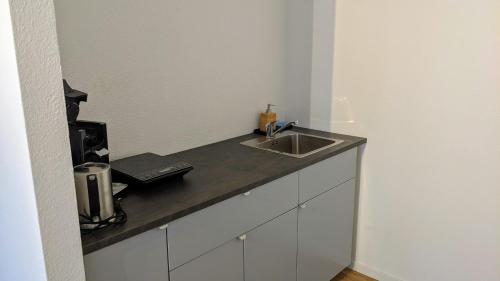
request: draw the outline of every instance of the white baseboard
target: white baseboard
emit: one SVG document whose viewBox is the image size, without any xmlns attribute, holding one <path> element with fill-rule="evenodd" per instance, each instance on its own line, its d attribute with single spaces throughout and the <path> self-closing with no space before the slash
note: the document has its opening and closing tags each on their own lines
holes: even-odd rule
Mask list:
<svg viewBox="0 0 500 281">
<path fill-rule="evenodd" d="M 378 280 L 381 281 L 405 281 L 401 279 L 381 271 L 373 268 L 361 263 L 357 262 L 356 262 L 350 267 L 354 270 L 358 272 Z"/>
</svg>

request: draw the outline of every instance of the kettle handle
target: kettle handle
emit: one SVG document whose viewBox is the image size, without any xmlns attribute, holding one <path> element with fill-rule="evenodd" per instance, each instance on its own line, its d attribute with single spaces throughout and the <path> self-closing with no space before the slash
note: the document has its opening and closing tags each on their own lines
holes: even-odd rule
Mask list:
<svg viewBox="0 0 500 281">
<path fill-rule="evenodd" d="M 90 212 L 90 216 L 92 219 L 97 216 L 100 220 L 100 207 L 99 188 L 96 174 L 90 174 L 88 175 L 87 176 L 87 180 L 88 196 Z"/>
</svg>

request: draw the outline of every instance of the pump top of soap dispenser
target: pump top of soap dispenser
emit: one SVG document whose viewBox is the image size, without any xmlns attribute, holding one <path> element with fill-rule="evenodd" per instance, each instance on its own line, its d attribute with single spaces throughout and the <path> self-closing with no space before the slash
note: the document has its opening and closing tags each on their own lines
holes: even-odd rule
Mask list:
<svg viewBox="0 0 500 281">
<path fill-rule="evenodd" d="M 271 113 L 271 106 L 276 106 L 273 104 L 267 104 L 266 114 L 267 113 Z"/>
</svg>

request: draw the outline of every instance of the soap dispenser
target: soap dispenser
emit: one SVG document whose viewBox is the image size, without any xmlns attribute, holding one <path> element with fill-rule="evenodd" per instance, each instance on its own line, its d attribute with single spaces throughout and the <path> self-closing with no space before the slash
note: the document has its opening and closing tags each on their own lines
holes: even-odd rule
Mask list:
<svg viewBox="0 0 500 281">
<path fill-rule="evenodd" d="M 273 123 L 272 124 L 274 128 L 272 129 L 275 129 L 277 118 L 276 112 L 272 112 L 271 109 L 272 106 L 276 106 L 272 104 L 268 104 L 267 106 L 267 110 L 265 112 L 261 112 L 260 114 L 259 123 L 259 130 L 262 132 L 266 132 L 266 124 L 271 123 Z"/>
</svg>

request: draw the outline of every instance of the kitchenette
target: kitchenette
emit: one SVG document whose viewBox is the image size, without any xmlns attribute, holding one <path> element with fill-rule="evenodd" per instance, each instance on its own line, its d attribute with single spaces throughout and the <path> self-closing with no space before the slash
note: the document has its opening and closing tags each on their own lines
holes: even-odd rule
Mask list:
<svg viewBox="0 0 500 281">
<path fill-rule="evenodd" d="M 281 138 L 292 135 L 309 136 L 337 140 L 338 144 L 300 158 L 242 145 L 245 141 L 266 138 L 253 133 L 173 154 L 175 158 L 191 163 L 195 168 L 182 177 L 173 178 L 143 186 L 134 186 L 119 203 L 128 216 L 127 222 L 119 226 L 111 226 L 82 236 L 85 267 L 88 280 L 102 281 L 107 280 L 181 281 L 200 280 L 221 281 L 256 280 L 329 280 L 352 263 L 353 235 L 355 218 L 359 159 L 358 148 L 367 141 L 363 138 L 336 134 L 296 127 L 271 140 L 279 143 Z"/>
<path fill-rule="evenodd" d="M 269 1 L 157 1 L 141 4 L 131 1 L 120 4 L 118 10 L 111 2 L 91 1 L 86 3 L 71 0 L 55 2 L 71 151 L 74 169 L 84 268 L 87 281 L 293 281 L 328 281 L 353 264 L 358 206 L 361 158 L 367 138 L 335 133 L 319 121 L 317 114 L 328 114 L 328 88 L 316 88 L 318 76 L 310 67 L 321 67 L 309 53 L 321 53 L 310 41 L 315 32 L 311 16 L 312 3 L 285 0 Z M 322 93 L 323 102 L 317 104 L 315 93 Z"/>
</svg>

